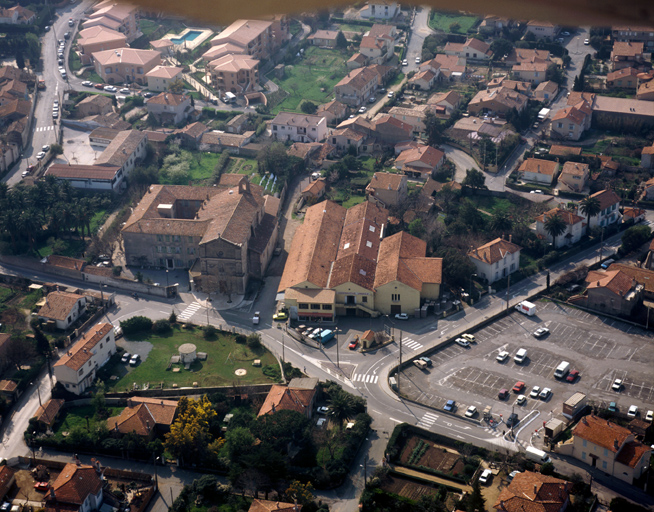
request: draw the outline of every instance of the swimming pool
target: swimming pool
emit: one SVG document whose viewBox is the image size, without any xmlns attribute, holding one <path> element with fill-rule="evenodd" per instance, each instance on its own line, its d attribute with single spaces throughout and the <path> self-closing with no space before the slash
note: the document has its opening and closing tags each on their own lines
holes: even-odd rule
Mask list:
<svg viewBox="0 0 654 512">
<path fill-rule="evenodd" d="M 202 34 L 202 31 L 195 30 L 191 30 L 187 32 L 183 35 L 184 36 L 169 39 L 175 44 L 182 44 L 186 41 L 192 41 Z"/>
</svg>

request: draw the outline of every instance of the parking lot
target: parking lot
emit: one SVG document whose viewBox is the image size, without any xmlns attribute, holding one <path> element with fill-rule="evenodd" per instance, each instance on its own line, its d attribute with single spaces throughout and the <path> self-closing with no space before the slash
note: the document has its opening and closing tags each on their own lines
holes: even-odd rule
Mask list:
<svg viewBox="0 0 654 512">
<path fill-rule="evenodd" d="M 632 405 L 639 406 L 641 418 L 650 409 L 654 409 L 654 374 L 650 371 L 654 362 L 653 335 L 641 328 L 617 320 L 609 319 L 547 301 L 540 301 L 532 318 L 516 311 L 474 333 L 476 340 L 468 349 L 454 344 L 428 354 L 434 365 L 424 371 L 412 366 L 406 368 L 401 377 L 401 392 L 411 398 L 441 410 L 446 401 L 452 399 L 457 401 L 457 413 L 462 415 L 470 404 L 482 409 L 490 404 L 495 415 L 509 415 L 514 409 L 517 393 L 511 392 L 506 400 L 499 400 L 498 393 L 502 388 L 511 390 L 517 381 L 524 381 L 525 387 L 521 393 L 527 396 L 527 402 L 515 410 L 522 419 L 531 409 L 554 416 L 560 413 L 562 403 L 576 391 L 586 393 L 589 399 L 605 407 L 611 401 L 617 402 L 619 411 L 624 412 Z M 571 368 L 580 371 L 580 378 L 572 383 L 554 378 L 554 370 L 563 361 L 570 362 Z M 528 398 L 533 386 L 552 388 L 552 395 L 546 400 Z M 527 357 L 521 365 L 512 358 L 520 348 L 527 349 Z M 546 327 L 551 331 L 539 339 L 532 335 L 538 327 Z M 624 384 L 620 392 L 612 391 L 611 386 L 616 378 L 623 379 Z M 500 351 L 506 351 L 510 354 L 502 363 L 496 359 Z"/>
</svg>

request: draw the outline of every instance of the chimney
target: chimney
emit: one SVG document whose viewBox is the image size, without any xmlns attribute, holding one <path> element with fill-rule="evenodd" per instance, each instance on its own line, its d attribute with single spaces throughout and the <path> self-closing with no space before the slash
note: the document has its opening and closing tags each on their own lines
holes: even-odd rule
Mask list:
<svg viewBox="0 0 654 512">
<path fill-rule="evenodd" d="M 534 484 L 534 493 L 536 496 L 537 492 L 537 486 L 538 485 Z"/>
<path fill-rule="evenodd" d="M 115 424 L 115 431 L 118 432 L 118 425 L 116 421 Z"/>
<path fill-rule="evenodd" d="M 509 240 L 507 241 L 512 242 L 512 234 L 509 234 Z"/>
<path fill-rule="evenodd" d="M 614 439 L 614 448 L 617 450 L 619 447 L 618 439 L 616 439 L 618 438 Z"/>
<path fill-rule="evenodd" d="M 588 425 L 587 419 L 585 415 L 582 419 L 582 423 L 585 425 Z"/>
</svg>

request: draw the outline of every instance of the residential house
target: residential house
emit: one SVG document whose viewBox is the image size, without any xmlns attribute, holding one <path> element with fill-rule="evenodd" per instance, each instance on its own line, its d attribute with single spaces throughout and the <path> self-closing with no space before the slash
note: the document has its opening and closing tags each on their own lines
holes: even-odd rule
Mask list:
<svg viewBox="0 0 654 512">
<path fill-rule="evenodd" d="M 534 20 L 530 20 L 527 24 L 526 30 L 531 33 L 535 35 L 538 39 L 547 38 L 554 38 L 559 31 L 559 27 L 555 25 L 550 22 L 543 22 Z"/>
<path fill-rule="evenodd" d="M 160 65 L 155 67 L 145 74 L 147 81 L 147 88 L 152 91 L 157 91 L 159 92 L 168 91 L 170 84 L 182 79 L 182 68 L 174 66 L 164 66 Z"/>
<path fill-rule="evenodd" d="M 244 48 L 238 45 L 231 43 L 223 43 L 218 45 L 212 46 L 202 55 L 202 59 L 207 63 L 214 61 L 223 57 L 227 55 L 249 55 Z"/>
<path fill-rule="evenodd" d="M 194 110 L 191 104 L 190 96 L 182 94 L 162 92 L 157 95 L 146 100 L 146 107 L 149 114 L 151 114 L 161 122 L 168 123 L 179 124 L 185 121 L 190 113 Z"/>
<path fill-rule="evenodd" d="M 546 240 L 553 245 L 554 249 L 572 245 L 578 242 L 586 233 L 586 219 L 571 210 L 566 210 L 559 208 L 554 208 L 536 218 L 536 232 L 539 237 Z M 554 216 L 558 216 L 564 221 L 565 227 L 565 231 L 555 239 L 550 235 L 545 226 L 548 218 Z"/>
<path fill-rule="evenodd" d="M 560 167 L 559 163 L 555 161 L 533 158 L 525 159 L 517 171 L 522 172 L 522 180 L 550 186 L 554 183 L 559 173 Z"/>
<path fill-rule="evenodd" d="M 406 200 L 407 196 L 407 186 L 408 180 L 406 175 L 384 172 L 376 172 L 366 188 L 366 194 L 368 201 L 378 203 L 382 208 L 387 208 L 391 206 L 398 206 Z"/>
<path fill-rule="evenodd" d="M 317 202 L 324 197 L 327 190 L 327 182 L 325 178 L 319 178 L 319 179 L 312 181 L 302 190 L 301 195 L 305 202 L 313 204 Z"/>
<path fill-rule="evenodd" d="M 144 86 L 147 82 L 146 74 L 161 63 L 161 56 L 160 52 L 152 50 L 145 50 L 129 48 L 124 47 L 115 49 L 95 52 L 92 55 L 95 70 L 105 83 L 109 84 L 131 82 L 135 82 Z"/>
<path fill-rule="evenodd" d="M 506 27 L 511 26 L 512 22 L 508 19 L 493 15 L 486 15 L 480 24 L 478 28 L 478 33 L 487 35 L 498 34 Z"/>
<path fill-rule="evenodd" d="M 536 62 L 550 62 L 550 52 L 547 50 L 534 49 L 518 48 L 513 48 L 509 54 L 504 59 L 505 64 L 511 66 L 525 62 L 535 63 Z"/>
<path fill-rule="evenodd" d="M 96 94 L 92 94 L 81 100 L 76 106 L 76 115 L 82 118 L 89 116 L 100 115 L 104 115 L 113 112 L 113 103 L 112 98 L 104 95 Z"/>
<path fill-rule="evenodd" d="M 409 87 L 419 90 L 428 91 L 437 83 L 440 72 L 439 71 L 435 72 L 429 68 L 424 70 L 420 71 L 408 80 Z"/>
<path fill-rule="evenodd" d="M 650 101 L 654 101 L 654 80 L 650 80 L 639 84 L 636 95 L 637 100 Z"/>
<path fill-rule="evenodd" d="M 241 95 L 254 91 L 258 85 L 259 81 L 258 67 L 260 61 L 247 55 L 230 54 L 221 57 L 210 62 L 207 67 L 210 71 L 212 86 L 222 92 L 230 92 L 237 95 Z"/>
<path fill-rule="evenodd" d="M 228 43 L 241 48 L 241 53 L 249 55 L 254 59 L 269 59 L 283 43 L 281 32 L 280 37 L 276 37 L 272 21 L 258 20 L 243 20 L 242 19 L 234 22 L 226 28 L 211 40 L 211 46 L 213 47 Z"/>
<path fill-rule="evenodd" d="M 45 496 L 45 512 L 65 511 L 70 512 L 90 512 L 94 510 L 100 510 L 103 504 L 104 497 L 103 492 L 103 476 L 98 462 L 91 466 L 73 463 L 66 464 L 50 487 Z"/>
<path fill-rule="evenodd" d="M 173 56 L 175 44 L 168 38 L 163 39 L 155 40 L 150 41 L 149 44 L 153 50 L 159 51 L 163 57 L 168 57 Z"/>
<path fill-rule="evenodd" d="M 520 255 L 521 247 L 511 242 L 511 234 L 506 241 L 503 236 L 472 250 L 468 253 L 468 257 L 475 266 L 477 275 L 482 278 L 487 280 L 489 284 L 501 279 L 519 270 L 520 266 Z"/>
<path fill-rule="evenodd" d="M 301 512 L 302 505 L 295 503 L 288 503 L 265 500 L 255 498 L 247 512 Z"/>
<path fill-rule="evenodd" d="M 189 268 L 193 287 L 206 293 L 218 291 L 240 294 L 244 292 L 250 279 L 263 277 L 277 240 L 277 218 L 279 199 L 264 195 L 260 186 L 250 184 L 245 175 L 223 175 L 216 187 L 201 187 L 152 185 L 141 200 L 122 229 L 123 246 L 128 264 L 172 269 Z"/>
<path fill-rule="evenodd" d="M 425 180 L 429 178 L 445 161 L 445 154 L 443 151 L 436 149 L 431 146 L 419 146 L 419 147 L 408 149 L 399 154 L 396 158 L 395 163 L 396 168 L 403 171 L 407 176 Z"/>
<path fill-rule="evenodd" d="M 364 67 L 368 64 L 368 60 L 366 56 L 358 52 L 356 52 L 350 57 L 346 63 L 346 67 L 350 70 Z"/>
<path fill-rule="evenodd" d="M 349 71 L 347 75 L 334 86 L 335 99 L 350 106 L 358 106 L 364 103 L 374 94 L 380 83 L 379 75 L 369 67 L 364 67 Z"/>
<path fill-rule="evenodd" d="M 522 511 L 545 512 L 564 512 L 570 503 L 570 497 L 572 489 L 572 483 L 558 478 L 531 471 L 525 471 L 517 473 L 507 486 L 503 487 L 493 507 L 498 512 L 515 512 Z"/>
<path fill-rule="evenodd" d="M 427 103 L 435 114 L 440 117 L 449 117 L 460 104 L 461 98 L 460 94 L 453 90 L 445 92 L 435 93 L 429 97 Z"/>
<path fill-rule="evenodd" d="M 95 165 L 100 166 L 119 167 L 124 177 L 128 177 L 137 164 L 145 157 L 147 149 L 147 136 L 142 132 L 138 130 L 122 130 L 112 140 L 106 148 L 95 160 Z"/>
<path fill-rule="evenodd" d="M 606 77 L 606 86 L 610 89 L 629 89 L 635 91 L 638 86 L 638 77 L 639 71 L 629 65 L 628 67 L 624 67 L 612 72 L 608 73 Z"/>
<path fill-rule="evenodd" d="M 87 20 L 83 22 L 84 29 L 98 26 L 102 26 L 119 32 L 125 34 L 128 45 L 142 35 L 139 28 L 140 20 L 140 16 L 138 7 L 124 3 L 102 2 L 92 6 L 93 12 L 87 16 Z"/>
<path fill-rule="evenodd" d="M 637 223 L 645 220 L 646 216 L 646 210 L 641 208 L 633 207 L 624 207 L 623 210 L 623 222 L 626 223 L 630 222 Z"/>
<path fill-rule="evenodd" d="M 68 329 L 86 310 L 87 298 L 82 295 L 67 292 L 53 291 L 48 294 L 45 299 L 45 303 L 40 309 L 38 313 L 38 318 L 46 322 L 51 321 L 55 323 L 57 329 L 64 330 Z"/>
<path fill-rule="evenodd" d="M 592 194 L 590 197 L 598 199 L 600 203 L 601 210 L 599 214 L 590 218 L 589 226 L 590 228 L 599 227 L 604 227 L 621 221 L 621 215 L 619 209 L 621 199 L 620 198 L 615 191 L 605 189 Z"/>
<path fill-rule="evenodd" d="M 10 8 L 0 8 L 0 24 L 33 24 L 36 20 L 36 14 L 32 11 L 20 5 L 17 5 Z"/>
<path fill-rule="evenodd" d="M 435 202 L 436 195 L 442 191 L 447 190 L 453 192 L 460 191 L 462 187 L 457 181 L 451 181 L 443 183 L 435 180 L 430 177 L 421 188 L 419 197 L 417 210 L 427 213 L 430 211 Z"/>
<path fill-rule="evenodd" d="M 21 393 L 21 392 L 18 388 L 17 383 L 13 380 L 2 379 L 4 380 L 0 380 L 0 397 L 1 397 L 10 404 L 13 404 L 17 400 Z"/>
<path fill-rule="evenodd" d="M 86 190 L 103 191 L 120 192 L 122 189 L 124 174 L 121 166 L 99 165 L 61 164 L 53 164 L 45 171 L 44 176 L 54 176 L 56 179 L 69 182 L 73 187 Z"/>
<path fill-rule="evenodd" d="M 318 106 L 316 113 L 317 116 L 325 117 L 328 124 L 334 124 L 339 122 L 346 117 L 347 113 L 347 106 L 336 99 L 329 102 Z"/>
<path fill-rule="evenodd" d="M 559 88 L 558 84 L 556 82 L 548 80 L 539 84 L 534 91 L 533 95 L 535 99 L 542 102 L 547 104 L 554 100 L 558 94 Z"/>
<path fill-rule="evenodd" d="M 648 200 L 654 200 L 654 178 L 651 178 L 644 183 L 643 199 Z M 650 158 L 652 157 L 648 155 L 649 159 Z M 642 155 L 641 158 L 642 160 Z M 648 168 L 650 167 L 645 167 Z"/>
<path fill-rule="evenodd" d="M 349 150 L 350 147 L 354 147 L 358 155 L 361 150 L 366 139 L 366 136 L 360 132 L 350 127 L 340 128 L 338 128 L 332 132 L 329 137 L 330 142 L 338 151 L 343 152 Z"/>
<path fill-rule="evenodd" d="M 62 384 L 66 390 L 78 395 L 83 393 L 93 385 L 97 370 L 103 366 L 116 351 L 114 328 L 110 323 L 100 323 L 89 329 L 54 365 L 54 373 L 58 383 Z"/>
<path fill-rule="evenodd" d="M 503 87 L 479 91 L 468 105 L 468 110 L 473 116 L 485 112 L 504 115 L 513 109 L 522 112 L 527 105 L 528 97 L 514 90 Z"/>
<path fill-rule="evenodd" d="M 324 140 L 328 134 L 327 121 L 325 117 L 314 115 L 286 112 L 281 112 L 271 121 L 271 131 L 272 137 L 283 141 L 306 142 L 318 142 Z"/>
<path fill-rule="evenodd" d="M 303 415 L 307 418 L 311 418 L 314 410 L 317 396 L 317 388 L 314 386 L 313 388 L 295 387 L 290 384 L 288 386 L 273 384 L 264 402 L 259 411 L 258 416 L 262 416 L 275 413 L 281 410 L 288 410 L 295 411 Z"/>
<path fill-rule="evenodd" d="M 486 62 L 490 61 L 492 54 L 490 49 L 490 45 L 476 38 L 468 38 L 465 43 L 457 43 L 447 42 L 443 51 L 444 54 L 472 60 Z"/>
<path fill-rule="evenodd" d="M 586 187 L 590 172 L 588 164 L 568 161 L 564 165 L 558 178 L 558 182 L 561 189 L 572 192 L 581 193 L 584 189 Z"/>
<path fill-rule="evenodd" d="M 546 62 L 521 62 L 512 66 L 512 74 L 516 79 L 528 82 L 537 85 L 546 80 L 547 71 L 549 64 Z"/>
<path fill-rule="evenodd" d="M 651 453 L 651 448 L 635 440 L 634 435 L 626 428 L 594 415 L 586 415 L 574 428 L 572 441 L 561 447 L 566 455 L 570 455 L 582 462 L 628 484 L 632 484 L 648 470 Z"/>
<path fill-rule="evenodd" d="M 337 44 L 337 39 L 339 34 L 343 33 L 339 30 L 317 30 L 314 34 L 310 35 L 307 39 L 311 45 L 322 47 L 335 48 Z"/>
<path fill-rule="evenodd" d="M 127 43 L 127 38 L 125 34 L 101 25 L 91 27 L 82 29 L 79 33 L 79 38 L 77 41 L 78 54 L 83 65 L 88 65 L 92 63 L 92 53 L 126 47 Z"/>
<path fill-rule="evenodd" d="M 136 397 L 130 397 L 127 401 L 127 406 L 116 416 L 107 419 L 107 429 L 114 435 L 125 435 L 133 433 L 151 440 L 155 433 L 164 434 L 168 432 L 175 418 L 178 404 L 175 400 L 163 400 L 154 398 Z"/>
<path fill-rule="evenodd" d="M 242 148 L 250 144 L 256 132 L 251 131 L 246 131 L 242 134 L 223 133 L 219 131 L 210 131 L 202 134 L 199 143 L 199 150 L 203 151 L 221 153 L 226 150 L 233 154 L 239 154 Z"/>
<path fill-rule="evenodd" d="M 40 406 L 37 410 L 33 418 L 46 429 L 51 429 L 58 417 L 60 411 L 66 400 L 52 398 Z"/>
<path fill-rule="evenodd" d="M 550 136 L 571 140 L 579 140 L 585 131 L 591 128 L 592 111 L 587 101 L 581 99 L 577 104 L 560 109 L 552 118 L 550 129 Z"/>
<path fill-rule="evenodd" d="M 243 114 L 239 114 L 234 117 L 227 123 L 226 127 L 226 131 L 230 133 L 243 134 L 250 126 L 250 130 L 255 125 L 252 121 L 252 116 L 247 114 Z"/>
<path fill-rule="evenodd" d="M 16 470 L 13 469 L 6 465 L 0 466 L 0 499 L 4 499 L 13 487 L 16 481 L 15 476 Z"/>
<path fill-rule="evenodd" d="M 411 108 L 394 106 L 389 110 L 388 114 L 392 117 L 409 124 L 413 127 L 413 131 L 417 134 L 423 133 L 425 129 L 424 119 L 429 111 L 430 111 L 434 108 L 429 105 L 418 105 Z"/>
<path fill-rule="evenodd" d="M 496 118 L 484 119 L 473 117 L 461 117 L 452 127 L 448 129 L 448 133 L 457 138 L 469 137 L 473 139 L 478 136 L 483 135 L 492 138 L 510 135 L 516 133 L 508 128 L 508 123 L 504 120 Z"/>
<path fill-rule="evenodd" d="M 623 42 L 615 41 L 610 56 L 610 66 L 612 71 L 614 71 L 630 67 L 637 67 L 643 64 L 643 57 L 644 47 L 643 43 L 627 42 Z"/>
<path fill-rule="evenodd" d="M 619 25 L 612 27 L 612 32 L 611 36 L 614 41 L 627 42 L 642 42 L 649 53 L 654 49 L 654 32 L 650 26 Z"/>
<path fill-rule="evenodd" d="M 593 96 L 592 109 L 593 125 L 600 129 L 606 129 L 632 132 L 650 128 L 654 126 L 654 101 L 606 96 L 598 96 Z M 576 93 L 571 93 L 571 96 Z"/>
<path fill-rule="evenodd" d="M 467 61 L 466 57 L 461 57 L 454 55 L 436 54 L 432 60 L 425 63 L 425 64 L 433 62 L 433 65 L 438 64 L 441 76 L 451 81 L 456 81 L 461 80 L 466 73 L 467 65 Z"/>
<path fill-rule="evenodd" d="M 359 51 L 367 60 L 367 64 L 382 64 L 394 56 L 394 46 L 396 35 L 396 28 L 391 25 L 374 24 L 368 33 L 362 37 L 359 49 Z"/>
<path fill-rule="evenodd" d="M 209 131 L 209 127 L 201 122 L 195 122 L 187 125 L 182 128 L 175 130 L 175 136 L 180 142 L 181 146 L 186 148 L 197 149 L 200 143 L 202 135 L 208 131 Z"/>
<path fill-rule="evenodd" d="M 400 13 L 400 5 L 396 2 L 392 2 L 389 0 L 379 0 L 367 3 L 360 9 L 358 14 L 362 18 L 371 19 L 379 19 L 390 20 Z"/>
<path fill-rule="evenodd" d="M 109 128 L 100 127 L 92 130 L 89 136 L 89 144 L 93 146 L 99 146 L 105 149 L 122 130 L 118 130 Z M 153 132 L 144 130 L 144 132 L 148 137 L 149 141 L 151 138 L 151 134 L 159 134 L 168 135 L 163 132 Z"/>
<path fill-rule="evenodd" d="M 386 145 L 394 145 L 399 142 L 403 141 L 412 140 L 413 131 L 414 127 L 410 124 L 400 120 L 388 114 L 377 114 L 373 120 L 374 128 L 374 135 L 378 141 Z"/>
</svg>

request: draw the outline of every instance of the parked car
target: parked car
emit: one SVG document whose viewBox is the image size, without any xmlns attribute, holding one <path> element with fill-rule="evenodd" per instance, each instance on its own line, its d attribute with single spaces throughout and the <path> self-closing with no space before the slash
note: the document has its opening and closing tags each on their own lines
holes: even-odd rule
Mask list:
<svg viewBox="0 0 654 512">
<path fill-rule="evenodd" d="M 408 60 L 406 59 L 405 58 L 402 62 L 402 66 L 407 66 L 408 64 Z"/>
<path fill-rule="evenodd" d="M 401 314 L 396 314 L 395 317 L 396 320 L 407 320 L 409 319 L 408 314 L 404 313 L 399 313 Z"/>
<path fill-rule="evenodd" d="M 533 398 L 538 398 L 538 397 L 540 393 L 540 387 L 538 386 L 533 386 L 533 387 L 530 393 L 530 397 Z"/>
<path fill-rule="evenodd" d="M 455 407 L 455 401 L 453 400 L 447 400 L 446 405 L 445 403 L 444 410 L 446 411 L 453 412 Z"/>
<path fill-rule="evenodd" d="M 327 419 L 325 418 L 319 418 L 316 423 L 317 428 L 322 428 L 323 426 L 327 421 Z"/>
<path fill-rule="evenodd" d="M 86 87 L 92 87 L 94 86 L 93 82 L 87 80 L 82 82 L 82 85 Z"/>
<path fill-rule="evenodd" d="M 520 471 L 516 470 L 514 470 L 508 475 L 508 479 L 511 481 L 517 475 L 521 473 Z"/>
<path fill-rule="evenodd" d="M 560 33 L 560 35 L 566 37 L 570 36 L 570 33 L 568 31 L 564 31 Z"/>
<path fill-rule="evenodd" d="M 654 411 L 650 410 L 648 410 L 645 417 L 645 421 L 651 423 L 654 419 Z"/>
<path fill-rule="evenodd" d="M 588 38 L 584 40 L 584 45 L 589 45 L 590 43 Z"/>
<path fill-rule="evenodd" d="M 427 365 L 427 366 L 431 367 L 433 363 L 432 364 L 432 360 L 429 357 L 423 356 L 419 358 L 424 361 Z"/>
<path fill-rule="evenodd" d="M 546 387 L 541 390 L 539 394 L 539 398 L 543 400 L 547 400 L 550 397 L 551 393 L 551 389 Z"/>
<path fill-rule="evenodd" d="M 621 379 L 615 379 L 612 385 L 612 390 L 618 392 L 622 389 L 623 385 L 623 380 Z"/>
<path fill-rule="evenodd" d="M 42 147 L 42 151 L 47 153 L 50 150 L 50 146 L 49 145 L 45 145 L 43 146 Z"/>
<path fill-rule="evenodd" d="M 506 351 L 502 351 L 496 356 L 496 360 L 500 362 L 504 362 L 509 356 L 510 354 Z"/>
<path fill-rule="evenodd" d="M 472 405 L 468 407 L 465 413 L 465 416 L 470 418 L 474 417 L 477 413 L 477 408 L 473 405 Z"/>
<path fill-rule="evenodd" d="M 318 414 L 325 414 L 329 413 L 329 407 L 323 406 L 319 407 L 317 409 Z"/>
<path fill-rule="evenodd" d="M 284 311 L 277 311 L 273 316 L 273 320 L 276 321 L 284 321 L 288 319 L 288 314 Z"/>
<path fill-rule="evenodd" d="M 367 107 L 363 106 L 358 110 L 358 113 L 362 114 L 366 112 L 367 111 Z"/>
<path fill-rule="evenodd" d="M 144 98 L 150 98 L 154 96 L 154 93 L 150 92 L 144 92 L 143 95 Z"/>
<path fill-rule="evenodd" d="M 394 92 L 393 91 L 389 91 L 387 94 L 388 99 L 389 98 L 392 98 L 394 96 Z"/>
<path fill-rule="evenodd" d="M 107 92 L 113 93 L 117 92 L 118 89 L 114 86 L 110 85 L 106 85 L 105 87 L 104 85 L 104 91 Z"/>
<path fill-rule="evenodd" d="M 421 59 L 418 55 L 415 59 L 416 64 L 419 64 L 421 61 Z"/>
<path fill-rule="evenodd" d="M 522 381 L 518 381 L 514 386 L 512 389 L 514 393 L 520 393 L 525 387 L 525 383 Z"/>
<path fill-rule="evenodd" d="M 499 391 L 498 396 L 499 399 L 502 400 L 506 399 L 509 395 L 509 390 L 505 388 L 504 388 Z"/>
<path fill-rule="evenodd" d="M 608 407 L 608 411 L 611 412 L 617 412 L 617 406 L 616 402 L 610 402 L 609 406 Z"/>
<path fill-rule="evenodd" d="M 46 153 L 42 151 L 38 153 L 37 152 L 36 158 L 37 160 L 41 160 L 45 157 Z"/>
<path fill-rule="evenodd" d="M 255 312 L 252 319 L 253 325 L 258 325 L 260 322 L 260 313 L 259 311 L 255 311 Z"/>
<path fill-rule="evenodd" d="M 348 348 L 351 350 L 355 350 L 357 347 L 360 339 L 356 338 L 350 342 L 348 346 Z"/>
<path fill-rule="evenodd" d="M 568 382 L 574 382 L 580 377 L 580 373 L 578 370 L 574 369 L 567 375 L 566 380 Z"/>
<path fill-rule="evenodd" d="M 522 405 L 526 403 L 526 396 L 521 394 L 517 396 L 516 403 L 518 405 Z"/>
<path fill-rule="evenodd" d="M 105 84 L 97 83 L 99 84 L 94 84 L 93 87 L 99 90 L 103 90 L 105 86 L 103 85 Z"/>
<path fill-rule="evenodd" d="M 455 339 L 455 343 L 459 344 L 461 346 L 466 348 L 470 346 L 470 343 L 465 339 L 460 337 Z"/>
<path fill-rule="evenodd" d="M 467 333 L 466 333 L 461 336 L 461 337 L 472 343 L 476 342 L 476 339 L 474 335 Z"/>
<path fill-rule="evenodd" d="M 510 428 L 518 424 L 519 423 L 519 419 L 517 413 L 512 413 L 508 418 L 506 422 L 506 426 Z"/>
<path fill-rule="evenodd" d="M 634 405 L 631 405 L 628 410 L 627 415 L 630 417 L 635 418 L 638 414 L 638 406 Z"/>
<path fill-rule="evenodd" d="M 49 490 L 49 483 L 47 482 L 36 482 L 34 485 L 34 489 L 38 491 L 45 492 Z"/>
<path fill-rule="evenodd" d="M 492 471 L 489 469 L 485 469 L 481 474 L 479 478 L 479 482 L 483 484 L 487 484 L 492 476 Z"/>
<path fill-rule="evenodd" d="M 550 331 L 549 329 L 545 327 L 540 327 L 542 328 L 537 329 L 533 334 L 534 337 L 539 338 L 545 336 L 547 333 L 548 335 Z"/>
<path fill-rule="evenodd" d="M 140 358 L 139 354 L 133 354 L 129 362 L 130 366 L 136 366 L 139 362 Z"/>
<path fill-rule="evenodd" d="M 125 352 L 122 357 L 121 360 L 122 363 L 128 363 L 131 357 L 131 354 L 127 352 Z"/>
<path fill-rule="evenodd" d="M 118 91 L 122 94 L 131 94 L 131 92 L 129 88 L 122 88 Z"/>
</svg>

